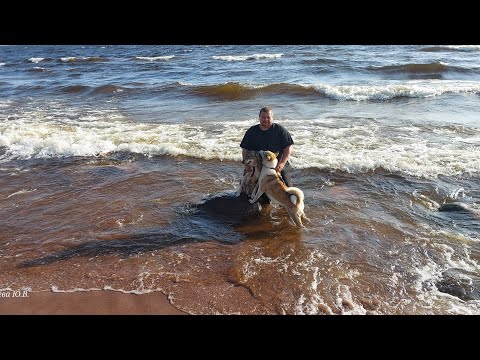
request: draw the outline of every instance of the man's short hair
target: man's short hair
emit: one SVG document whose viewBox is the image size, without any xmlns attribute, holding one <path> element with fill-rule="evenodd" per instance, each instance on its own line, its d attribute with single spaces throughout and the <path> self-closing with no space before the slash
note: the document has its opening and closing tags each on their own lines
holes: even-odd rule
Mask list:
<svg viewBox="0 0 480 360">
<path fill-rule="evenodd" d="M 262 108 L 261 108 L 259 113 L 259 117 L 260 117 L 262 112 L 272 112 L 272 116 L 273 115 L 273 111 L 271 107 L 267 106 Z"/>
</svg>

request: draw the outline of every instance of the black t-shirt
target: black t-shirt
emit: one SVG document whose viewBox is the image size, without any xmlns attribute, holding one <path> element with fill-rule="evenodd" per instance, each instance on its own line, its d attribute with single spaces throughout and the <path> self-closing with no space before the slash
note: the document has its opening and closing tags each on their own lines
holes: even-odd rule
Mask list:
<svg viewBox="0 0 480 360">
<path fill-rule="evenodd" d="M 259 124 L 250 127 L 246 132 L 241 142 L 240 147 L 250 150 L 259 151 L 259 150 L 270 151 L 279 153 L 278 158 L 281 158 L 284 149 L 290 145 L 294 144 L 290 133 L 281 125 L 274 123 L 266 132 L 261 129 Z"/>
</svg>

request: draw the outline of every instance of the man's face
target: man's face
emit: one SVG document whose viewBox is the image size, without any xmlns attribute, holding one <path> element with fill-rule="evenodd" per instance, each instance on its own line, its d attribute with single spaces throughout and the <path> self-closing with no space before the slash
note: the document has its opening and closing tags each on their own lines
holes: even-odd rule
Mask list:
<svg viewBox="0 0 480 360">
<path fill-rule="evenodd" d="M 259 119 L 261 127 L 267 129 L 265 128 L 269 128 L 273 123 L 273 115 L 271 111 L 267 112 L 261 112 L 260 115 Z"/>
</svg>

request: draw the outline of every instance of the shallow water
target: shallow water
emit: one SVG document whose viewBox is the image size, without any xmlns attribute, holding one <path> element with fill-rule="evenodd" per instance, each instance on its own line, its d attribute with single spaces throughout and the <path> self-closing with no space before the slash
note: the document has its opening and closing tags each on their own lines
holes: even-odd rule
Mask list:
<svg viewBox="0 0 480 360">
<path fill-rule="evenodd" d="M 0 180 L 7 196 L 0 201 L 4 223 L 1 239 L 2 269 L 1 281 L 5 288 L 20 288 L 65 290 L 110 288 L 126 292 L 162 291 L 170 295 L 175 306 L 191 313 L 288 313 L 382 313 L 387 314 L 428 313 L 477 313 L 477 299 L 466 302 L 438 290 L 437 285 L 444 271 L 455 268 L 467 277 L 469 272 L 475 274 L 479 255 L 478 234 L 480 221 L 477 213 L 438 212 L 434 204 L 450 200 L 433 181 L 408 179 L 383 173 L 360 174 L 328 173 L 316 170 L 294 172 L 295 185 L 305 190 L 307 216 L 313 221 L 301 230 L 294 226 L 284 209 L 275 205 L 264 205 L 260 212 L 244 215 L 229 208 L 230 202 L 209 204 L 219 198 L 236 200 L 234 195 L 242 165 L 235 162 L 201 161 L 186 158 L 158 157 L 149 158 L 136 155 L 114 158 L 26 161 L 9 170 L 3 169 Z M 480 179 L 474 178 L 462 183 L 465 188 Z"/>
</svg>

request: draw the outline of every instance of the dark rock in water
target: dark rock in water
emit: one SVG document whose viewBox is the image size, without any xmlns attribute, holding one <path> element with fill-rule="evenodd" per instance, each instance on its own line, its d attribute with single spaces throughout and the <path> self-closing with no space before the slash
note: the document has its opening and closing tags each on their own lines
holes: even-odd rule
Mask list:
<svg viewBox="0 0 480 360">
<path fill-rule="evenodd" d="M 460 203 L 447 203 L 441 205 L 438 210 L 440 212 L 465 212 L 470 213 L 471 211 L 467 206 L 467 205 Z"/>
<path fill-rule="evenodd" d="M 436 284 L 439 291 L 455 296 L 465 301 L 474 300 L 480 300 L 480 277 L 473 273 L 458 269 L 453 268 L 447 270 L 442 273 L 442 279 Z"/>
<path fill-rule="evenodd" d="M 261 207 L 259 204 L 250 204 L 248 198 L 245 194 L 241 194 L 238 198 L 235 193 L 227 193 L 214 196 L 206 199 L 200 203 L 194 206 L 198 210 L 206 215 L 220 219 L 230 224 L 239 224 L 245 217 L 250 216 L 260 211 Z"/>
</svg>

